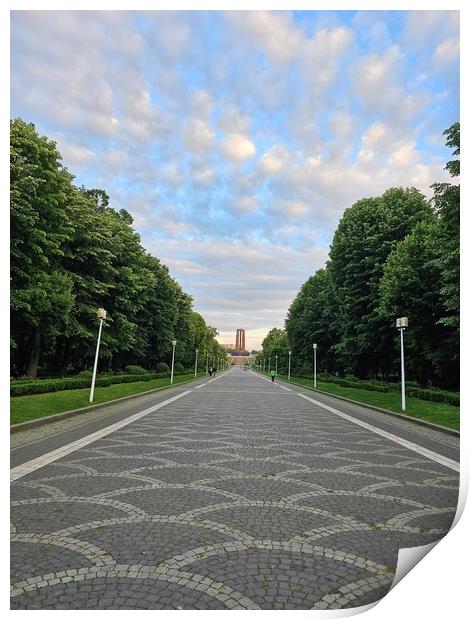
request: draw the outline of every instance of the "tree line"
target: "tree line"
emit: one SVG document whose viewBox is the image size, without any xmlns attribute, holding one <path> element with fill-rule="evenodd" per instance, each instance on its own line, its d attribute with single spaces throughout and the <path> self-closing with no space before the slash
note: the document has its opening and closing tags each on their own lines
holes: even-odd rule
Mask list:
<svg viewBox="0 0 470 620">
<path fill-rule="evenodd" d="M 125 210 L 116 211 L 109 206 L 109 198 L 104 190 L 78 187 L 73 183 L 74 178 L 63 164 L 55 142 L 37 133 L 35 126 L 18 118 L 10 122 L 11 225 L 11 373 L 16 376 L 26 375 L 35 378 L 39 367 L 61 374 L 78 372 L 91 366 L 95 350 L 98 324 L 97 307 L 105 308 L 108 314 L 100 351 L 100 370 L 115 371 L 135 363 L 151 370 L 159 363 L 171 361 L 172 340 L 177 339 L 176 360 L 186 366 L 194 365 L 195 349 L 198 348 L 202 366 L 207 356 L 225 358 L 225 352 L 215 339 L 217 331 L 192 309 L 192 299 L 170 275 L 167 267 L 143 248 L 138 234 L 132 227 L 132 216 Z"/>
<path fill-rule="evenodd" d="M 307 279 L 289 308 L 284 331 L 274 327 L 265 338 L 259 358 L 278 355 L 281 368 L 286 369 L 289 349 L 296 368 L 311 369 L 312 343 L 318 343 L 318 366 L 320 371 L 341 376 L 350 374 L 360 378 L 384 378 L 396 376 L 399 370 L 399 342 L 395 322 L 398 317 L 407 316 L 410 323 L 405 335 L 407 374 L 421 385 L 438 385 L 442 387 L 457 387 L 459 383 L 459 229 L 460 185 L 448 183 L 437 183 L 432 186 L 434 196 L 429 200 L 415 188 L 391 188 L 380 196 L 361 199 L 344 212 L 334 235 L 326 265 Z M 455 123 L 443 133 L 454 158 L 460 156 L 460 123 Z M 460 175 L 460 159 L 451 159 L 445 167 L 454 178 Z"/>
</svg>

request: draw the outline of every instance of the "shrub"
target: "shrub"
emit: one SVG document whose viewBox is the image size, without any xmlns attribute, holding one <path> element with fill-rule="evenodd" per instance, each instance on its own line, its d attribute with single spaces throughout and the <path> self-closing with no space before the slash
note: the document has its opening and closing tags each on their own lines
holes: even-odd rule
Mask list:
<svg viewBox="0 0 470 620">
<path fill-rule="evenodd" d="M 78 378 L 87 379 L 91 380 L 93 374 L 91 370 L 84 370 L 80 372 L 77 375 Z"/>
<path fill-rule="evenodd" d="M 184 366 L 180 363 L 179 364 L 178 362 L 174 364 L 174 370 L 175 374 L 182 374 L 186 371 L 185 370 Z"/>
<path fill-rule="evenodd" d="M 161 362 L 156 365 L 156 372 L 160 374 L 161 373 L 166 373 L 170 372 L 170 368 L 168 364 L 164 362 Z"/>
<path fill-rule="evenodd" d="M 12 385 L 10 390 L 11 396 L 16 396 L 46 393 L 65 390 L 87 388 L 90 386 L 90 378 L 85 378 L 77 377 L 73 378 L 43 380 L 39 380 Z M 113 384 L 126 383 L 141 381 L 148 381 L 162 376 L 155 373 L 147 373 L 144 375 L 112 375 L 97 377 L 96 382 L 96 387 L 106 387 Z"/>
<path fill-rule="evenodd" d="M 146 370 L 142 367 L 138 365 L 129 365 L 125 367 L 125 370 L 127 374 L 136 375 L 145 374 L 149 371 Z"/>
<path fill-rule="evenodd" d="M 440 402 L 455 406 L 460 406 L 460 394 L 456 393 L 448 392 L 435 389 L 412 388 L 407 390 L 407 394 L 412 397 L 435 402 Z"/>
</svg>

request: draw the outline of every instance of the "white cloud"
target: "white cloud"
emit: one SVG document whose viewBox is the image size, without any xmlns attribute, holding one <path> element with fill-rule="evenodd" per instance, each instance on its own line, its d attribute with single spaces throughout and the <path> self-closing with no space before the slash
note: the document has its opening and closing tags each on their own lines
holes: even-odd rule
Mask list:
<svg viewBox="0 0 470 620">
<path fill-rule="evenodd" d="M 184 128 L 183 134 L 185 145 L 191 151 L 197 154 L 204 154 L 214 145 L 215 137 L 215 133 L 210 125 L 204 121 L 196 118 L 186 121 Z"/>
<path fill-rule="evenodd" d="M 233 208 L 237 211 L 243 213 L 249 213 L 253 211 L 259 207 L 260 202 L 258 198 L 254 196 L 247 196 L 235 200 L 233 204 Z"/>
<path fill-rule="evenodd" d="M 66 165 L 73 165 L 82 166 L 88 164 L 93 158 L 93 152 L 87 147 L 76 144 L 73 144 L 63 139 L 59 138 L 57 140 L 58 145 L 58 149 L 61 154 Z"/>
<path fill-rule="evenodd" d="M 459 37 L 451 37 L 446 39 L 438 45 L 435 51 L 433 58 L 436 63 L 440 65 L 444 65 L 449 63 L 459 58 L 460 48 Z"/>
<path fill-rule="evenodd" d="M 302 34 L 294 24 L 289 13 L 285 11 L 281 12 L 253 11 L 235 11 L 226 14 L 229 20 L 237 29 L 241 37 L 249 37 L 254 45 L 262 49 L 265 54 L 272 60 L 276 62 L 285 62 L 291 59 L 297 51 L 302 40 Z"/>
<path fill-rule="evenodd" d="M 256 146 L 249 138 L 241 134 L 230 134 L 220 142 L 220 146 L 221 150 L 226 157 L 232 161 L 238 163 L 242 163 L 256 154 Z"/>
<path fill-rule="evenodd" d="M 267 175 L 271 175 L 275 174 L 284 168 L 289 156 L 286 148 L 280 145 L 276 145 L 269 151 L 265 153 L 259 161 L 258 166 L 261 173 Z"/>
</svg>

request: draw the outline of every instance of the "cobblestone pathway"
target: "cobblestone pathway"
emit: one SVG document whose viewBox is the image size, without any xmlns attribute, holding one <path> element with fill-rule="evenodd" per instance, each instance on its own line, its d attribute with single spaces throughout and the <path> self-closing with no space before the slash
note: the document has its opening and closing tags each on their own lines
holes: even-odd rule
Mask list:
<svg viewBox="0 0 470 620">
<path fill-rule="evenodd" d="M 12 543 L 11 548 L 12 609 L 317 609 L 353 607 L 371 603 L 385 595 L 393 580 L 399 548 L 423 545 L 442 537 L 449 529 L 456 509 L 459 481 L 456 472 L 337 416 L 280 387 L 250 373 L 235 370 L 155 412 L 14 482 L 11 486 Z"/>
</svg>

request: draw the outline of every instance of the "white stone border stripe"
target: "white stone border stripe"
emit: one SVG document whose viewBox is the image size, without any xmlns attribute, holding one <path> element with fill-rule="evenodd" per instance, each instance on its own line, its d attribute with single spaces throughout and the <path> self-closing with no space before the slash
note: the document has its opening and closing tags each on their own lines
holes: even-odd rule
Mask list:
<svg viewBox="0 0 470 620">
<path fill-rule="evenodd" d="M 116 431 L 167 405 L 189 394 L 193 390 L 187 390 L 151 407 L 84 437 L 76 441 L 24 463 L 10 470 L 10 482 L 14 481 L 55 461 Z"/>
<path fill-rule="evenodd" d="M 371 425 L 363 421 L 353 417 L 336 409 L 311 398 L 301 393 L 297 393 L 298 396 L 336 415 L 368 430 L 374 433 L 384 437 L 402 446 L 455 471 L 460 473 L 460 464 L 455 461 L 400 437 Z"/>
</svg>

